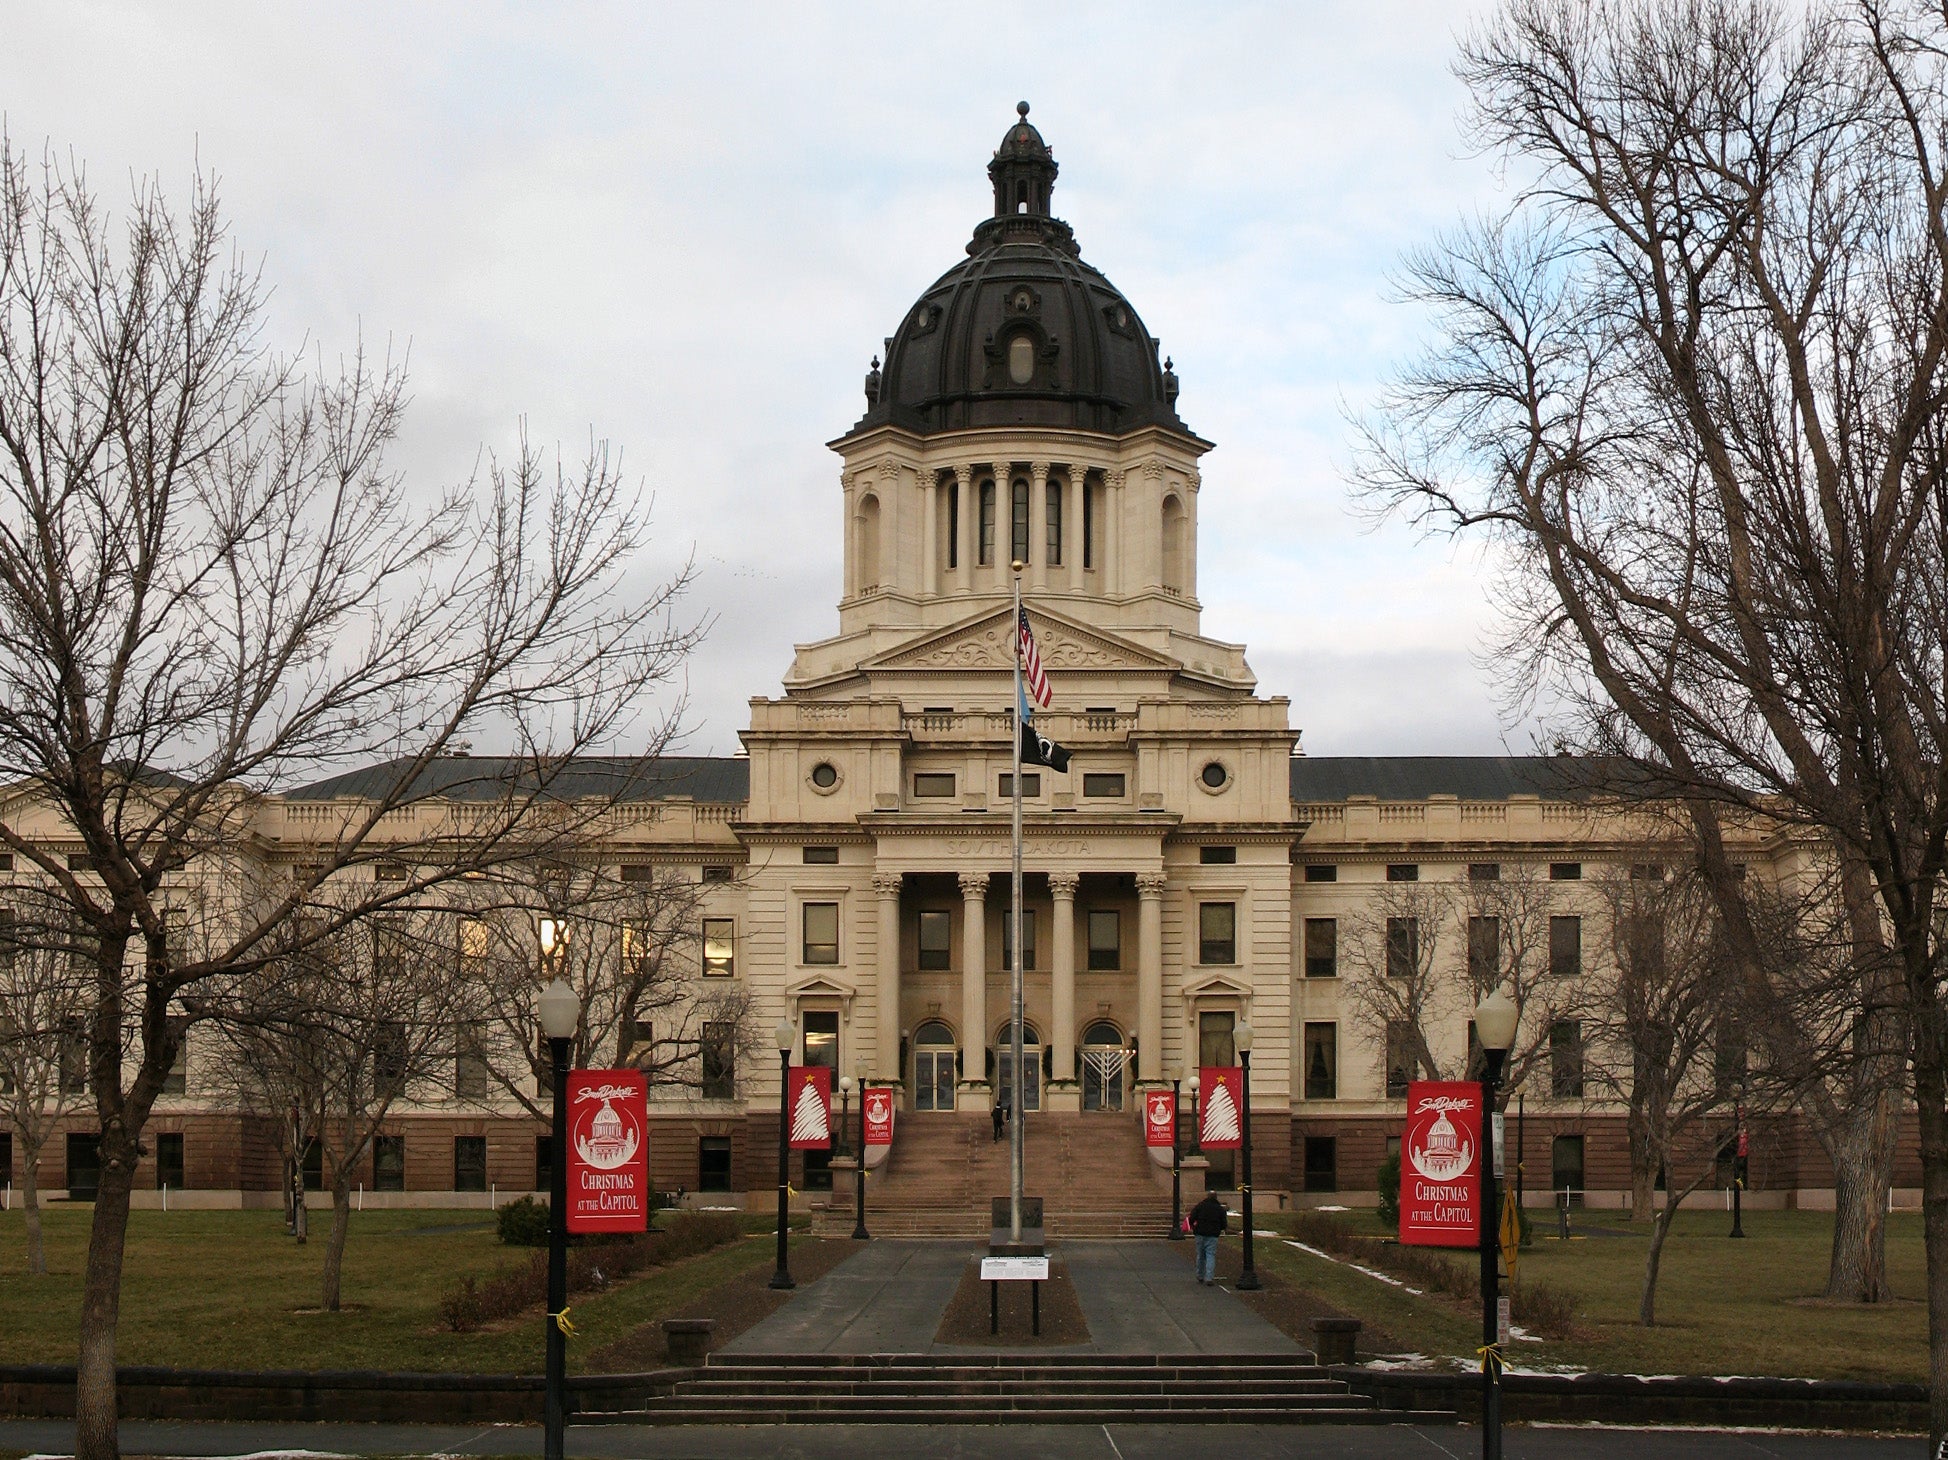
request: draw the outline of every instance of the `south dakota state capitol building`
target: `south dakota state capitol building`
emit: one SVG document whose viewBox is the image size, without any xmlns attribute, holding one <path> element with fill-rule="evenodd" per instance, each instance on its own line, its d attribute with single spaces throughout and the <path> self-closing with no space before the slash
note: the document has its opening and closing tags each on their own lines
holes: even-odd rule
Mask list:
<svg viewBox="0 0 1948 1460">
<path fill-rule="evenodd" d="M 779 1059 L 768 1032 L 788 1020 L 795 1061 L 898 1087 L 897 1132 L 873 1202 L 978 1200 L 1007 1191 L 1004 1168 L 985 1153 L 992 1103 L 1007 1086 L 1013 562 L 1054 698 L 1035 725 L 1073 754 L 1068 772 L 1024 771 L 1025 1098 L 1031 1186 L 1086 1183 L 1068 1202 L 1168 1216 L 1169 1176 L 1141 1141 L 1141 1091 L 1235 1059 L 1239 1026 L 1251 1026 L 1250 1090 L 1257 1210 L 1307 1203 L 1372 1204 L 1378 1166 L 1401 1131 L 1411 1059 L 1353 991 L 1399 953 L 1402 897 L 1445 908 L 1438 959 L 1466 959 L 1469 886 L 1523 877 L 1547 899 L 1550 975 L 1572 984 L 1601 953 L 1599 881 L 1655 860 L 1639 824 L 1584 795 L 1550 758 L 1341 758 L 1304 755 L 1284 698 L 1260 696 L 1243 646 L 1206 636 L 1199 611 L 1198 528 L 1206 442 L 1184 421 L 1173 363 L 1051 207 L 1058 166 L 1024 108 L 988 164 L 993 204 L 959 259 L 899 319 L 865 382 L 865 413 L 835 442 L 845 569 L 836 635 L 798 648 L 778 695 L 752 700 L 742 756 L 684 761 L 639 831 L 616 837 L 614 860 L 685 867 L 703 886 L 694 979 L 742 985 L 756 1037 L 700 1081 L 651 1085 L 652 1182 L 694 1200 L 764 1203 L 775 1193 Z M 511 1106 L 421 1088 L 388 1122 L 387 1169 L 369 1173 L 366 1200 L 473 1202 L 535 1187 L 539 1125 Z M 1614 1204 L 1630 1186 L 1621 1111 L 1585 1079 L 1574 1020 L 1554 1019 L 1521 1092 L 1528 1200 Z M 160 1101 L 151 1131 L 177 1134 L 179 1200 L 277 1202 L 275 1133 L 214 1105 L 193 1047 L 182 1091 Z M 1756 1197 L 1815 1203 L 1832 1180 L 1817 1150 L 1786 1122 L 1754 1133 L 1750 1178 Z M 1427 1029 L 1450 1078 L 1462 1072 L 1466 1000 Z M 829 1200 L 827 1158 L 793 1154 L 798 1202 Z M 1229 1153 L 1212 1155 L 1186 1190 L 1235 1185 Z M 42 1185 L 64 1184 L 59 1140 L 43 1159 Z M 1919 1185 L 1905 1154 L 1895 1185 Z"/>
</svg>

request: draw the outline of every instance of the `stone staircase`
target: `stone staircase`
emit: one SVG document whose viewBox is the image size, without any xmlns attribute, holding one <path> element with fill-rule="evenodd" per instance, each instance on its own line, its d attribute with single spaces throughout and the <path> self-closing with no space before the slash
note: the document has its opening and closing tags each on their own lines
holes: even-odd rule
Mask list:
<svg viewBox="0 0 1948 1460">
<path fill-rule="evenodd" d="M 1129 1112 L 1032 1113 L 1027 1117 L 1023 1194 L 1042 1197 L 1048 1238 L 1141 1238 L 1166 1236 L 1170 1216 L 1168 1173 L 1158 1171 L 1147 1154 L 1137 1116 Z M 868 1177 L 868 1227 L 875 1236 L 973 1238 L 987 1236 L 991 1198 L 1009 1194 L 1008 1141 L 993 1141 L 991 1119 L 985 1111 L 902 1115 L 888 1162 Z M 853 1199 L 843 1189 L 814 1214 L 813 1232 L 845 1237 L 852 1231 Z"/>
<path fill-rule="evenodd" d="M 604 1413 L 577 1412 L 575 1423 L 746 1424 L 791 1423 L 1055 1423 L 1095 1425 L 1144 1422 L 1290 1424 L 1444 1423 L 1454 1421 L 1453 1413 L 1384 1409 L 1313 1363 L 1311 1355 L 1013 1355 L 712 1355 L 706 1366 L 662 1393 L 641 1396 L 641 1407 Z"/>
</svg>

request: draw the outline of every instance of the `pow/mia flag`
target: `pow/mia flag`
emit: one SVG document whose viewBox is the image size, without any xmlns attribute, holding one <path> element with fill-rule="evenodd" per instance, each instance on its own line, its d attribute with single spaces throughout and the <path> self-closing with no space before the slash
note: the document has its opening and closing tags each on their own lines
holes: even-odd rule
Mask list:
<svg viewBox="0 0 1948 1460">
<path fill-rule="evenodd" d="M 1067 773 L 1071 757 L 1070 752 L 1036 730 L 1032 723 L 1031 714 L 1024 702 L 1020 706 L 1020 756 L 1022 764 L 1043 766 L 1057 773 Z"/>
</svg>

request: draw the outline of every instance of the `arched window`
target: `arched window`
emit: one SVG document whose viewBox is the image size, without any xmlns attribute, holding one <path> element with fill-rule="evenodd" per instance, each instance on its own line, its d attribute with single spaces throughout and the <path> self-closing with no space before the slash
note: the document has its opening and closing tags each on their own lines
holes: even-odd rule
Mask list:
<svg viewBox="0 0 1948 1460">
<path fill-rule="evenodd" d="M 983 480 L 979 488 L 979 518 L 978 563 L 983 566 L 992 565 L 994 558 L 994 545 L 996 521 L 996 484 L 991 480 Z"/>
<path fill-rule="evenodd" d="M 1165 497 L 1162 513 L 1162 584 L 1167 591 L 1182 593 L 1188 582 L 1184 559 L 1187 528 L 1185 511 L 1179 498 L 1175 494 Z"/>
<path fill-rule="evenodd" d="M 958 1057 L 951 1029 L 941 1020 L 928 1020 L 919 1026 L 913 1035 L 914 1109 L 921 1111 L 950 1111 L 954 1109 L 958 1066 Z"/>
<path fill-rule="evenodd" d="M 1082 1043 L 1086 1046 L 1095 1046 L 1122 1047 L 1122 1035 L 1115 1024 L 1106 1020 L 1099 1020 L 1090 1024 L 1084 1033 Z"/>
<path fill-rule="evenodd" d="M 876 496 L 870 494 L 862 500 L 859 511 L 857 544 L 858 592 L 863 593 L 873 592 L 879 585 L 880 557 L 880 507 Z"/>
<path fill-rule="evenodd" d="M 1123 1037 L 1115 1024 L 1107 1020 L 1096 1020 L 1084 1030 L 1081 1053 L 1082 1105 L 1085 1111 L 1123 1109 L 1126 1095 L 1128 1055 L 1123 1046 Z"/>
<path fill-rule="evenodd" d="M 946 567 L 950 570 L 958 568 L 959 546 L 960 495 L 959 482 L 957 478 L 947 482 L 946 497 Z"/>
<path fill-rule="evenodd" d="M 1026 477 L 1016 477 L 1012 483 L 1012 544 L 1014 561 L 1029 562 L 1030 485 Z"/>
<path fill-rule="evenodd" d="M 940 1045 L 953 1046 L 955 1042 L 951 1029 L 941 1020 L 929 1020 L 921 1025 L 915 1032 L 912 1040 L 916 1046 L 935 1046 Z"/>
<path fill-rule="evenodd" d="M 1035 1046 L 1041 1043 L 1039 1032 L 1033 1023 L 1025 1019 L 1022 1026 L 1024 1046 Z M 1009 1045 L 1012 1038 L 1012 1026 L 1010 1021 L 1003 1020 L 997 1028 L 995 1040 L 997 1048 Z"/>
<path fill-rule="evenodd" d="M 1065 484 L 1051 479 L 1046 487 L 1046 562 L 1053 566 L 1060 566 L 1063 561 L 1063 544 L 1062 537 Z"/>
</svg>

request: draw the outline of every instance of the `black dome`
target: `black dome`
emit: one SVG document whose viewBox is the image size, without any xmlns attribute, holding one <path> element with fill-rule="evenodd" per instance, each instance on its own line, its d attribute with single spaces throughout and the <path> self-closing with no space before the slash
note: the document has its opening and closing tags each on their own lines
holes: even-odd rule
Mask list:
<svg viewBox="0 0 1948 1460">
<path fill-rule="evenodd" d="M 1038 131 L 1028 121 L 1025 101 L 988 167 L 995 195 L 994 215 L 978 224 L 966 258 L 927 289 L 887 343 L 883 370 L 876 359 L 866 382 L 868 408 L 853 432 L 891 424 L 922 434 L 984 426 L 1069 427 L 1120 434 L 1151 426 L 1191 434 L 1176 413 L 1177 382 L 1133 307 L 1101 273 L 1081 260 L 1071 228 L 1048 212 L 1057 165 Z"/>
</svg>

